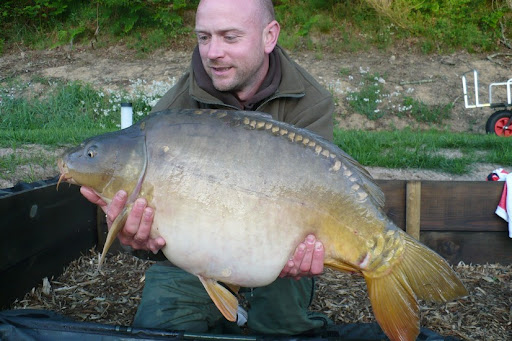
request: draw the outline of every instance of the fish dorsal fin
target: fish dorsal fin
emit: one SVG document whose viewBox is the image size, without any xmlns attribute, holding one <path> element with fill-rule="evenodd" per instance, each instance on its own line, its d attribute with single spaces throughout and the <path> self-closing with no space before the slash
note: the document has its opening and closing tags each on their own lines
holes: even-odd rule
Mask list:
<svg viewBox="0 0 512 341">
<path fill-rule="evenodd" d="M 230 321 L 235 322 L 237 317 L 238 299 L 227 289 L 218 283 L 216 280 L 199 276 L 198 277 L 214 303 L 225 318 Z"/>
<path fill-rule="evenodd" d="M 358 178 L 358 184 L 365 189 L 369 197 L 379 208 L 384 208 L 385 198 L 384 194 L 380 188 L 374 181 L 369 172 L 357 161 L 335 144 L 327 140 L 321 136 L 309 130 L 291 125 L 287 123 L 274 120 L 267 115 L 257 112 L 235 111 L 230 111 L 229 115 L 221 111 L 212 111 L 217 117 L 222 119 L 228 116 L 230 120 L 238 120 L 242 125 L 248 129 L 262 130 L 297 144 L 302 145 L 314 151 L 318 156 L 332 160 L 334 165 L 340 164 L 339 168 L 336 166 L 332 168 L 340 171 L 342 165 L 350 170 L 353 176 Z"/>
<path fill-rule="evenodd" d="M 356 172 L 360 179 L 361 184 L 375 203 L 379 208 L 383 208 L 385 204 L 385 196 L 382 190 L 375 182 L 373 178 L 369 172 L 357 161 L 352 157 L 341 149 L 337 148 L 336 157 L 340 158 L 341 162 L 349 166 L 352 170 Z"/>
</svg>

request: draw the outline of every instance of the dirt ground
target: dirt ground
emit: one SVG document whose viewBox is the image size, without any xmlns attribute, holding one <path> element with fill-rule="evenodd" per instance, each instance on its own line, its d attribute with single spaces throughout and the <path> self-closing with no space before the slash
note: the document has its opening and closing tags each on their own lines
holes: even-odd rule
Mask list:
<svg viewBox="0 0 512 341">
<path fill-rule="evenodd" d="M 475 69 L 479 71 L 479 86 L 480 103 L 489 102 L 488 85 L 492 82 L 502 82 L 512 77 L 512 54 L 508 51 L 491 54 L 471 54 L 459 52 L 448 55 L 427 55 L 415 53 L 403 48 L 399 50 L 385 52 L 376 50 L 364 52 L 335 54 L 312 52 L 288 52 L 294 59 L 314 76 L 327 88 L 333 92 L 336 102 L 336 117 L 340 128 L 378 130 L 410 127 L 419 128 L 434 127 L 458 132 L 485 133 L 485 122 L 492 113 L 490 108 L 465 109 L 461 77 L 464 73 Z M 0 57 L 0 82 L 15 77 L 28 82 L 38 76 L 48 79 L 77 80 L 87 82 L 104 89 L 126 89 L 137 80 L 148 83 L 159 82 L 171 84 L 188 68 L 191 51 L 160 50 L 143 59 L 137 58 L 134 53 L 121 46 L 99 49 L 76 47 L 72 50 L 65 48 L 43 51 L 25 51 L 20 48 Z M 402 101 L 407 96 L 431 105 L 443 105 L 452 103 L 454 107 L 452 117 L 436 125 L 420 124 L 405 113 L 398 115 L 388 114 L 377 120 L 371 120 L 352 111 L 347 100 L 350 92 L 360 88 L 361 82 L 368 74 L 378 75 L 377 80 L 384 88 L 381 107 L 388 112 L 399 112 Z M 421 170 L 396 170 L 368 168 L 375 178 L 390 179 L 482 180 L 493 170 L 502 165 L 476 165 L 472 173 L 462 176 L 456 176 Z M 30 169 L 43 178 L 56 175 L 56 168 L 47 166 L 47 169 Z M 0 181 L 0 188 L 12 186 L 15 179 Z M 469 92 L 474 93 L 472 74 L 468 74 Z M 494 102 L 501 101 L 505 93 L 496 92 Z M 30 153 L 32 147 L 18 149 Z M 34 88 L 35 92 L 44 92 L 43 88 Z"/>
</svg>

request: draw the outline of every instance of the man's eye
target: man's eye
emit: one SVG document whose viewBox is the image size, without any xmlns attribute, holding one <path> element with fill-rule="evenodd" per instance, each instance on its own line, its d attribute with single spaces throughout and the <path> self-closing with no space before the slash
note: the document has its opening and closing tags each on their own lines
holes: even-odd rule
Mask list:
<svg viewBox="0 0 512 341">
<path fill-rule="evenodd" d="M 209 37 L 205 35 L 199 35 L 198 37 L 198 41 L 201 42 L 207 42 L 209 39 Z"/>
</svg>

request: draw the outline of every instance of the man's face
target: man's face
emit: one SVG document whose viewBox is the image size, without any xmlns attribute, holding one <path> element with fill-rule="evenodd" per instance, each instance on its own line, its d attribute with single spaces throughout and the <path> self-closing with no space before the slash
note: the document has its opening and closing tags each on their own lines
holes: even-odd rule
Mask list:
<svg viewBox="0 0 512 341">
<path fill-rule="evenodd" d="M 267 71 L 265 67 L 266 55 L 264 48 L 264 23 L 254 1 L 246 0 L 203 0 L 199 6 L 196 17 L 196 32 L 198 40 L 199 50 L 204 68 L 211 78 L 216 89 L 222 91 L 230 91 L 242 97 L 244 93 L 250 92 L 259 86 Z"/>
</svg>

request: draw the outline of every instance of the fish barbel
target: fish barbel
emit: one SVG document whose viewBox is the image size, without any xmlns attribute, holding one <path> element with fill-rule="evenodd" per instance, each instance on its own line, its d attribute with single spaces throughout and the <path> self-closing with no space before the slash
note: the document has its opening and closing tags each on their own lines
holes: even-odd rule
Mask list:
<svg viewBox="0 0 512 341">
<path fill-rule="evenodd" d="M 467 295 L 467 291 L 447 262 L 434 252 L 398 228 L 383 212 L 384 196 L 367 171 L 351 157 L 335 145 L 304 129 L 270 119 L 267 115 L 252 112 L 211 110 L 169 110 L 153 114 L 129 128 L 89 139 L 59 159 L 62 180 L 90 187 L 108 203 L 119 189 L 127 191 L 129 197 L 127 206 L 114 222 L 108 234 L 100 263 L 122 227 L 136 198 L 144 197 L 155 211 L 151 237 L 162 236 L 167 242 L 162 252 L 174 264 L 198 277 L 222 314 L 230 321 L 236 320 L 237 298 L 219 282 L 227 283 L 230 288 L 266 286 L 276 279 L 298 244 L 310 233 L 324 244 L 325 252 L 324 265 L 340 271 L 358 272 L 364 276 L 373 310 L 379 324 L 391 340 L 414 340 L 419 332 L 419 306 L 417 300 L 443 302 Z"/>
</svg>

